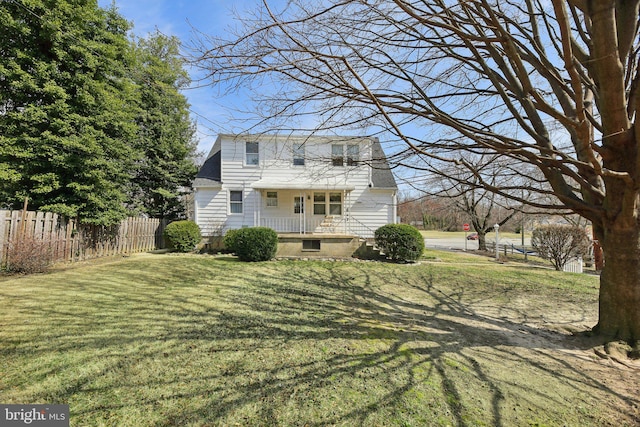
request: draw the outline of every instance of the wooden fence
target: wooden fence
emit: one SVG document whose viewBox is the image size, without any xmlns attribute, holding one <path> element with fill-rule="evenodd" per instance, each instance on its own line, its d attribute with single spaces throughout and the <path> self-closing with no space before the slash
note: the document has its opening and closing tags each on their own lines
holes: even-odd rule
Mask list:
<svg viewBox="0 0 640 427">
<path fill-rule="evenodd" d="M 100 257 L 148 251 L 165 247 L 162 235 L 168 221 L 148 218 L 127 218 L 118 225 L 108 227 L 80 224 L 75 219 L 69 219 L 50 212 L 16 211 L 0 210 L 0 265 L 4 265 L 7 260 L 8 254 L 13 243 L 25 239 L 32 239 L 45 243 L 45 247 L 50 251 L 54 261 L 64 261 L 71 262 Z"/>
</svg>

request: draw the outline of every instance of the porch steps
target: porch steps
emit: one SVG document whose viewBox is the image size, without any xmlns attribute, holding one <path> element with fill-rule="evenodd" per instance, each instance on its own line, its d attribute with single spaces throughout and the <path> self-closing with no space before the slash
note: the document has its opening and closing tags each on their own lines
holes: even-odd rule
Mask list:
<svg viewBox="0 0 640 427">
<path fill-rule="evenodd" d="M 361 244 L 357 251 L 353 254 L 358 258 L 372 260 L 377 260 L 386 258 L 381 249 L 376 246 L 374 242 L 369 239 L 361 239 Z"/>
</svg>

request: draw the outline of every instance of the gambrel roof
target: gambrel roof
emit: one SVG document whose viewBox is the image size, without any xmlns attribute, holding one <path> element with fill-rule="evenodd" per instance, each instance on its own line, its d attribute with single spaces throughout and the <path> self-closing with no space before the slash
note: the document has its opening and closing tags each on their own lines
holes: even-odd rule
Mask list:
<svg viewBox="0 0 640 427">
<path fill-rule="evenodd" d="M 371 188 L 386 189 L 397 189 L 397 184 L 380 143 L 377 138 L 371 138 L 372 143 L 371 182 Z M 193 187 L 218 187 L 222 184 L 221 179 L 221 151 L 220 144 L 216 143 L 212 148 L 207 158 L 201 167 L 193 182 Z M 265 181 L 262 186 L 259 182 L 255 184 L 254 188 L 273 187 Z M 337 183 L 335 188 L 348 189 L 346 183 L 340 184 Z M 313 188 L 313 184 L 306 184 L 298 183 L 307 188 Z"/>
<path fill-rule="evenodd" d="M 217 147 L 214 145 L 208 157 L 203 164 L 197 174 L 193 182 L 193 187 L 215 187 L 221 185 L 221 152 L 219 147 L 215 153 L 214 151 Z"/>
<path fill-rule="evenodd" d="M 372 175 L 371 177 L 373 188 L 397 189 L 397 185 L 395 179 L 380 143 L 378 139 L 374 138 L 372 146 L 372 154 L 373 160 L 372 165 Z"/>
</svg>

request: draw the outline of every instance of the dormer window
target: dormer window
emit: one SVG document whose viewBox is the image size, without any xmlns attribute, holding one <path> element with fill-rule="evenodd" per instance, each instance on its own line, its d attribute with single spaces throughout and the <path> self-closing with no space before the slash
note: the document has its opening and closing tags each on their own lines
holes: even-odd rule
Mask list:
<svg viewBox="0 0 640 427">
<path fill-rule="evenodd" d="M 245 165 L 257 166 L 259 163 L 259 146 L 258 142 L 245 142 Z"/>
<path fill-rule="evenodd" d="M 334 144 L 331 146 L 332 152 L 332 165 L 335 166 L 344 166 L 344 146 L 341 144 Z"/>
<path fill-rule="evenodd" d="M 358 166 L 360 159 L 360 154 L 359 145 L 355 144 L 346 144 L 346 157 L 345 154 L 345 145 L 341 144 L 333 144 L 331 147 L 331 159 L 333 166 Z"/>
<path fill-rule="evenodd" d="M 304 144 L 294 144 L 293 149 L 293 165 L 296 166 L 304 166 L 305 164 L 305 148 Z"/>
<path fill-rule="evenodd" d="M 359 150 L 359 146 L 355 144 L 349 144 L 351 145 L 347 145 L 347 158 L 346 162 L 347 166 L 357 166 L 360 159 L 358 158 L 360 157 Z"/>
</svg>

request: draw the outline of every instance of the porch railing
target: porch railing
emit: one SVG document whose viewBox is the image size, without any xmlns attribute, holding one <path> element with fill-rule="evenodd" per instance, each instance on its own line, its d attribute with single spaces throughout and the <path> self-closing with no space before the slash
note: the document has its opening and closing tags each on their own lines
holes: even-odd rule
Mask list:
<svg viewBox="0 0 640 427">
<path fill-rule="evenodd" d="M 363 238 L 372 238 L 374 235 L 374 230 L 356 219 L 352 217 L 341 216 L 313 218 L 301 220 L 300 216 L 293 216 L 291 217 L 262 217 L 260 220 L 260 226 L 268 227 L 280 233 L 318 233 L 345 234 L 354 235 Z"/>
<path fill-rule="evenodd" d="M 323 218 L 302 219 L 298 216 L 294 216 L 290 217 L 262 217 L 260 220 L 260 225 L 264 227 L 268 227 L 280 233 L 304 233 L 302 232 L 310 233 L 314 232 L 319 227 L 323 220 Z"/>
<path fill-rule="evenodd" d="M 375 230 L 355 218 L 352 215 L 349 219 L 347 226 L 347 232 L 362 238 L 370 239 L 374 237 Z"/>
</svg>

